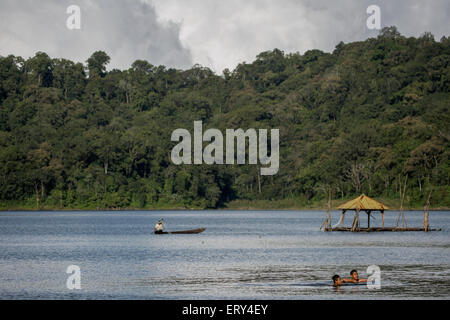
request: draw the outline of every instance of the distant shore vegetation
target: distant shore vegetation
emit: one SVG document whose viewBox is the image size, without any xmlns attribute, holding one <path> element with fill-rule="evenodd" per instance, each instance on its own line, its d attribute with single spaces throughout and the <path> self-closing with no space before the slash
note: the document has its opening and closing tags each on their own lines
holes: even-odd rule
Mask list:
<svg viewBox="0 0 450 320">
<path fill-rule="evenodd" d="M 94 52 L 84 64 L 50 57 L 42 51 L 27 60 L 17 56 L 0 57 L 0 209 L 78 209 L 265 208 L 283 209 L 324 207 L 330 193 L 334 201 L 349 199 L 363 193 L 395 206 L 400 196 L 400 188 L 406 180 L 405 208 L 422 208 L 431 191 L 431 208 L 450 208 L 450 38 L 444 37 L 438 41 L 428 31 L 418 38 L 402 36 L 395 27 L 383 28 L 378 37 L 351 43 L 339 43 L 331 54 L 314 49 L 303 53 L 285 53 L 277 49 L 260 53 L 252 63 L 240 63 L 233 71 L 226 69 L 219 75 L 198 64 L 185 71 L 155 65 L 143 60 L 136 60 L 128 70 L 106 70 L 111 57 L 102 51 Z M 170 151 L 175 144 L 169 137 L 176 128 L 191 128 L 193 121 L 203 121 L 204 128 L 280 129 L 280 168 L 275 176 L 260 176 L 260 166 L 250 165 L 219 166 L 199 165 L 176 166 L 170 160 Z"/>
</svg>

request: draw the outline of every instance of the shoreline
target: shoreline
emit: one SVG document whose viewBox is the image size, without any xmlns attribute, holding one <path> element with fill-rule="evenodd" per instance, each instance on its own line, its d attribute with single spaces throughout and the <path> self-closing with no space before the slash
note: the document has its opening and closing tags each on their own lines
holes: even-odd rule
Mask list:
<svg viewBox="0 0 450 320">
<path fill-rule="evenodd" d="M 324 199 L 310 201 L 291 198 L 292 199 L 270 200 L 234 200 L 224 204 L 220 207 L 216 208 L 205 208 L 201 206 L 192 206 L 184 204 L 166 203 L 158 203 L 152 206 L 136 207 L 137 206 L 121 207 L 106 207 L 86 206 L 60 207 L 48 205 L 43 205 L 37 208 L 31 203 L 0 203 L 0 212 L 5 211 L 180 211 L 184 210 L 207 211 L 253 211 L 251 210 L 266 211 L 276 210 L 283 211 L 326 211 L 328 206 L 328 201 Z M 400 199 L 380 198 L 376 199 L 389 208 L 389 211 L 400 211 Z M 403 211 L 424 211 L 424 204 L 417 205 L 417 202 L 407 204 L 403 206 Z M 352 196 L 339 199 L 335 199 L 331 201 L 331 211 L 340 211 L 336 208 L 343 203 L 352 199 Z M 439 204 L 427 209 L 430 211 L 450 211 L 450 206 Z"/>
<path fill-rule="evenodd" d="M 217 212 L 224 211 L 326 211 L 326 208 L 313 208 L 309 207 L 287 208 L 247 207 L 236 207 L 230 208 L 226 207 L 222 208 L 191 208 L 187 207 L 161 208 L 48 208 L 46 207 L 37 209 L 14 207 L 10 208 L 0 208 L 0 212 L 37 212 L 60 211 L 72 211 L 76 212 L 89 211 L 219 211 Z M 446 207 L 438 207 L 434 208 L 430 208 L 427 210 L 431 212 L 436 211 L 450 211 L 450 208 Z M 423 211 L 423 208 L 404 208 L 403 212 L 419 211 Z M 385 211 L 399 211 L 399 208 L 392 208 Z M 341 211 L 340 209 L 332 208 L 330 211 Z"/>
</svg>

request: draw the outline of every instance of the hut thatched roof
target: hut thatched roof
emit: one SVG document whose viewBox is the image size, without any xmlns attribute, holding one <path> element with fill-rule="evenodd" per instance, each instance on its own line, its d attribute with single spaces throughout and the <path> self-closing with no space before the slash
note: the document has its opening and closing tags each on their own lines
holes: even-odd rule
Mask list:
<svg viewBox="0 0 450 320">
<path fill-rule="evenodd" d="M 391 209 L 387 206 L 363 194 L 363 195 L 360 196 L 352 200 L 337 207 L 338 209 L 349 210 L 365 210 L 376 211 L 374 210 L 381 211 L 387 210 Z"/>
</svg>

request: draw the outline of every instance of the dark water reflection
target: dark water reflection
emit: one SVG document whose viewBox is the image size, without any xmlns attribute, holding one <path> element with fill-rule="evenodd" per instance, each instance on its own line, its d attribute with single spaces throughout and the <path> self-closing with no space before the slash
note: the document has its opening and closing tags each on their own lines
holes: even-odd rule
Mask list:
<svg viewBox="0 0 450 320">
<path fill-rule="evenodd" d="M 0 212 L 0 298 L 5 299 L 270 299 L 399 299 L 407 298 L 450 299 L 450 212 L 431 212 L 430 217 L 432 226 L 442 228 L 442 232 L 372 233 L 326 233 L 318 231 L 324 217 L 324 212 L 302 211 L 166 211 L 154 212 Z M 381 290 L 372 290 L 363 285 L 348 285 L 336 290 L 331 285 L 331 276 L 336 273 L 346 277 L 351 269 L 358 269 L 361 277 L 367 277 L 366 270 L 369 265 L 378 265 L 381 269 Z M 151 235 L 154 223 L 162 216 L 167 223 L 167 229 L 175 230 L 207 227 L 207 231 L 198 235 Z M 81 268 L 81 290 L 68 290 L 66 286 L 66 267 L 73 264 Z M 421 226 L 422 212 L 407 212 L 408 226 Z M 396 212 L 390 212 L 386 217 L 385 225 L 395 224 Z M 333 212 L 333 223 L 339 219 L 339 212 Z M 370 224 L 377 226 L 381 222 L 377 219 Z"/>
</svg>

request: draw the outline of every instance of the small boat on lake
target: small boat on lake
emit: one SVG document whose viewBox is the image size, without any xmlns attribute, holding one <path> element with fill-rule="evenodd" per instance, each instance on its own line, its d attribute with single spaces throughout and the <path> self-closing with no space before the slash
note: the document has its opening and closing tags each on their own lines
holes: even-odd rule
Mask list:
<svg viewBox="0 0 450 320">
<path fill-rule="evenodd" d="M 198 234 L 206 230 L 206 228 L 200 228 L 196 229 L 188 230 L 177 231 L 173 231 L 165 232 L 167 231 L 161 232 L 155 232 L 155 234 Z"/>
</svg>

